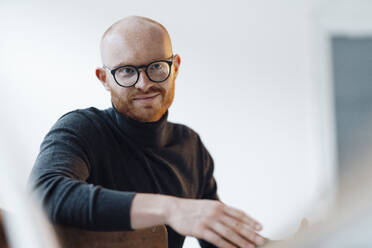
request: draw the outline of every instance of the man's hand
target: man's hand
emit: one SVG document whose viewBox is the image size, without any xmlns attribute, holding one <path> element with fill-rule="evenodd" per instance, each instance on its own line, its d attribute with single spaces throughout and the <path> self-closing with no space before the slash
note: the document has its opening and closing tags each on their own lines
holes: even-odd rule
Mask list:
<svg viewBox="0 0 372 248">
<path fill-rule="evenodd" d="M 191 236 L 208 241 L 218 247 L 226 248 L 235 247 L 255 247 L 255 245 L 262 245 L 265 239 L 256 233 L 263 228 L 258 222 L 247 215 L 242 211 L 228 206 L 218 201 L 212 200 L 194 200 L 190 199 L 174 198 L 173 204 L 169 208 L 169 214 L 166 220 L 167 224 L 182 235 Z"/>
</svg>

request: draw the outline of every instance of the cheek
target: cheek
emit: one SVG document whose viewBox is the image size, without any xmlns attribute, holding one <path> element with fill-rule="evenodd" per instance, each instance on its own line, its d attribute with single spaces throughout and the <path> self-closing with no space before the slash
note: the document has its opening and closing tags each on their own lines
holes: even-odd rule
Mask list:
<svg viewBox="0 0 372 248">
<path fill-rule="evenodd" d="M 164 90 L 167 94 L 170 94 L 174 87 L 172 86 L 174 86 L 174 82 L 172 78 L 170 78 L 167 82 L 167 83 L 162 86 Z"/>
<path fill-rule="evenodd" d="M 125 88 L 119 86 L 115 86 L 111 88 L 111 94 L 113 98 L 116 98 L 116 101 L 123 102 L 128 102 L 129 90 Z"/>
<path fill-rule="evenodd" d="M 164 107 L 168 108 L 171 104 L 173 102 L 175 89 L 174 87 L 175 85 L 173 81 L 170 81 L 165 87 L 164 85 L 165 94 L 163 100 L 162 98 L 162 103 L 163 107 Z"/>
<path fill-rule="evenodd" d="M 173 95 L 174 93 L 175 85 L 175 81 L 172 79 L 167 85 L 167 89 L 168 95 Z"/>
</svg>

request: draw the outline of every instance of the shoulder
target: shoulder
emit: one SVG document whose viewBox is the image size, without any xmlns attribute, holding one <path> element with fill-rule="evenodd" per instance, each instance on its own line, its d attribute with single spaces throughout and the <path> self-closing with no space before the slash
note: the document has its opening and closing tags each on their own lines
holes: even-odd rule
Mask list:
<svg viewBox="0 0 372 248">
<path fill-rule="evenodd" d="M 185 142 L 187 142 L 190 148 L 192 147 L 198 151 L 198 153 L 207 154 L 209 157 L 209 153 L 200 136 L 199 133 L 192 128 L 186 125 L 178 123 L 171 123 L 169 122 L 171 126 L 173 137 L 173 138 L 178 140 L 178 141 L 182 140 Z"/>
<path fill-rule="evenodd" d="M 178 123 L 168 122 L 172 131 L 173 135 L 179 139 L 190 139 L 195 141 L 196 142 L 200 142 L 200 138 L 198 133 L 193 129 L 186 125 Z"/>
<path fill-rule="evenodd" d="M 96 108 L 92 107 L 84 109 L 77 109 L 66 113 L 61 116 L 54 125 L 53 128 L 70 128 L 79 130 L 83 130 L 87 128 L 93 128 L 98 125 L 102 123 L 102 121 L 108 118 L 108 115 L 106 110 L 100 110 Z"/>
<path fill-rule="evenodd" d="M 68 112 L 64 114 L 59 118 L 57 122 L 68 123 L 70 124 L 79 121 L 93 121 L 104 115 L 105 110 L 100 110 L 94 107 L 90 107 L 88 108 L 82 109 L 78 109 Z"/>
<path fill-rule="evenodd" d="M 57 120 L 50 130 L 46 136 L 56 138 L 74 137 L 85 140 L 89 142 L 98 138 L 97 134 L 104 132 L 108 130 L 107 123 L 110 117 L 106 110 L 100 110 L 93 107 L 83 109 L 77 109 L 64 114 Z"/>
</svg>

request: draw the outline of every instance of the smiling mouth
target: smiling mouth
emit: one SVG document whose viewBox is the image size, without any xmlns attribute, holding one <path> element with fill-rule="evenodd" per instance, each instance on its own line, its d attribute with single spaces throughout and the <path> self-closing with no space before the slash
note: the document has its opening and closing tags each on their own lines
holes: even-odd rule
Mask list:
<svg viewBox="0 0 372 248">
<path fill-rule="evenodd" d="M 159 93 L 155 93 L 155 94 L 140 96 L 133 99 L 134 101 L 144 103 L 149 103 L 153 101 L 156 97 L 162 95 Z"/>
<path fill-rule="evenodd" d="M 160 95 L 160 93 L 156 93 L 152 94 L 140 96 L 135 97 L 134 100 L 135 100 L 150 99 L 156 97 L 158 95 Z"/>
</svg>

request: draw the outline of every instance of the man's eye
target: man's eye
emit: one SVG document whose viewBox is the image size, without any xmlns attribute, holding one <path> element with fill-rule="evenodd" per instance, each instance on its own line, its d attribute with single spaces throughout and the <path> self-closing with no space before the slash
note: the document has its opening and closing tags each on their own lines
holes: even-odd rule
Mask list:
<svg viewBox="0 0 372 248">
<path fill-rule="evenodd" d="M 125 68 L 124 71 L 124 73 L 130 74 L 134 72 L 135 71 L 131 68 Z"/>
<path fill-rule="evenodd" d="M 161 63 L 154 63 L 156 64 L 152 64 L 150 69 L 158 70 L 162 68 L 162 67 Z"/>
<path fill-rule="evenodd" d="M 118 73 L 122 76 L 129 75 L 135 74 L 133 73 L 135 72 L 133 68 L 121 68 L 123 69 L 119 69 Z"/>
</svg>

